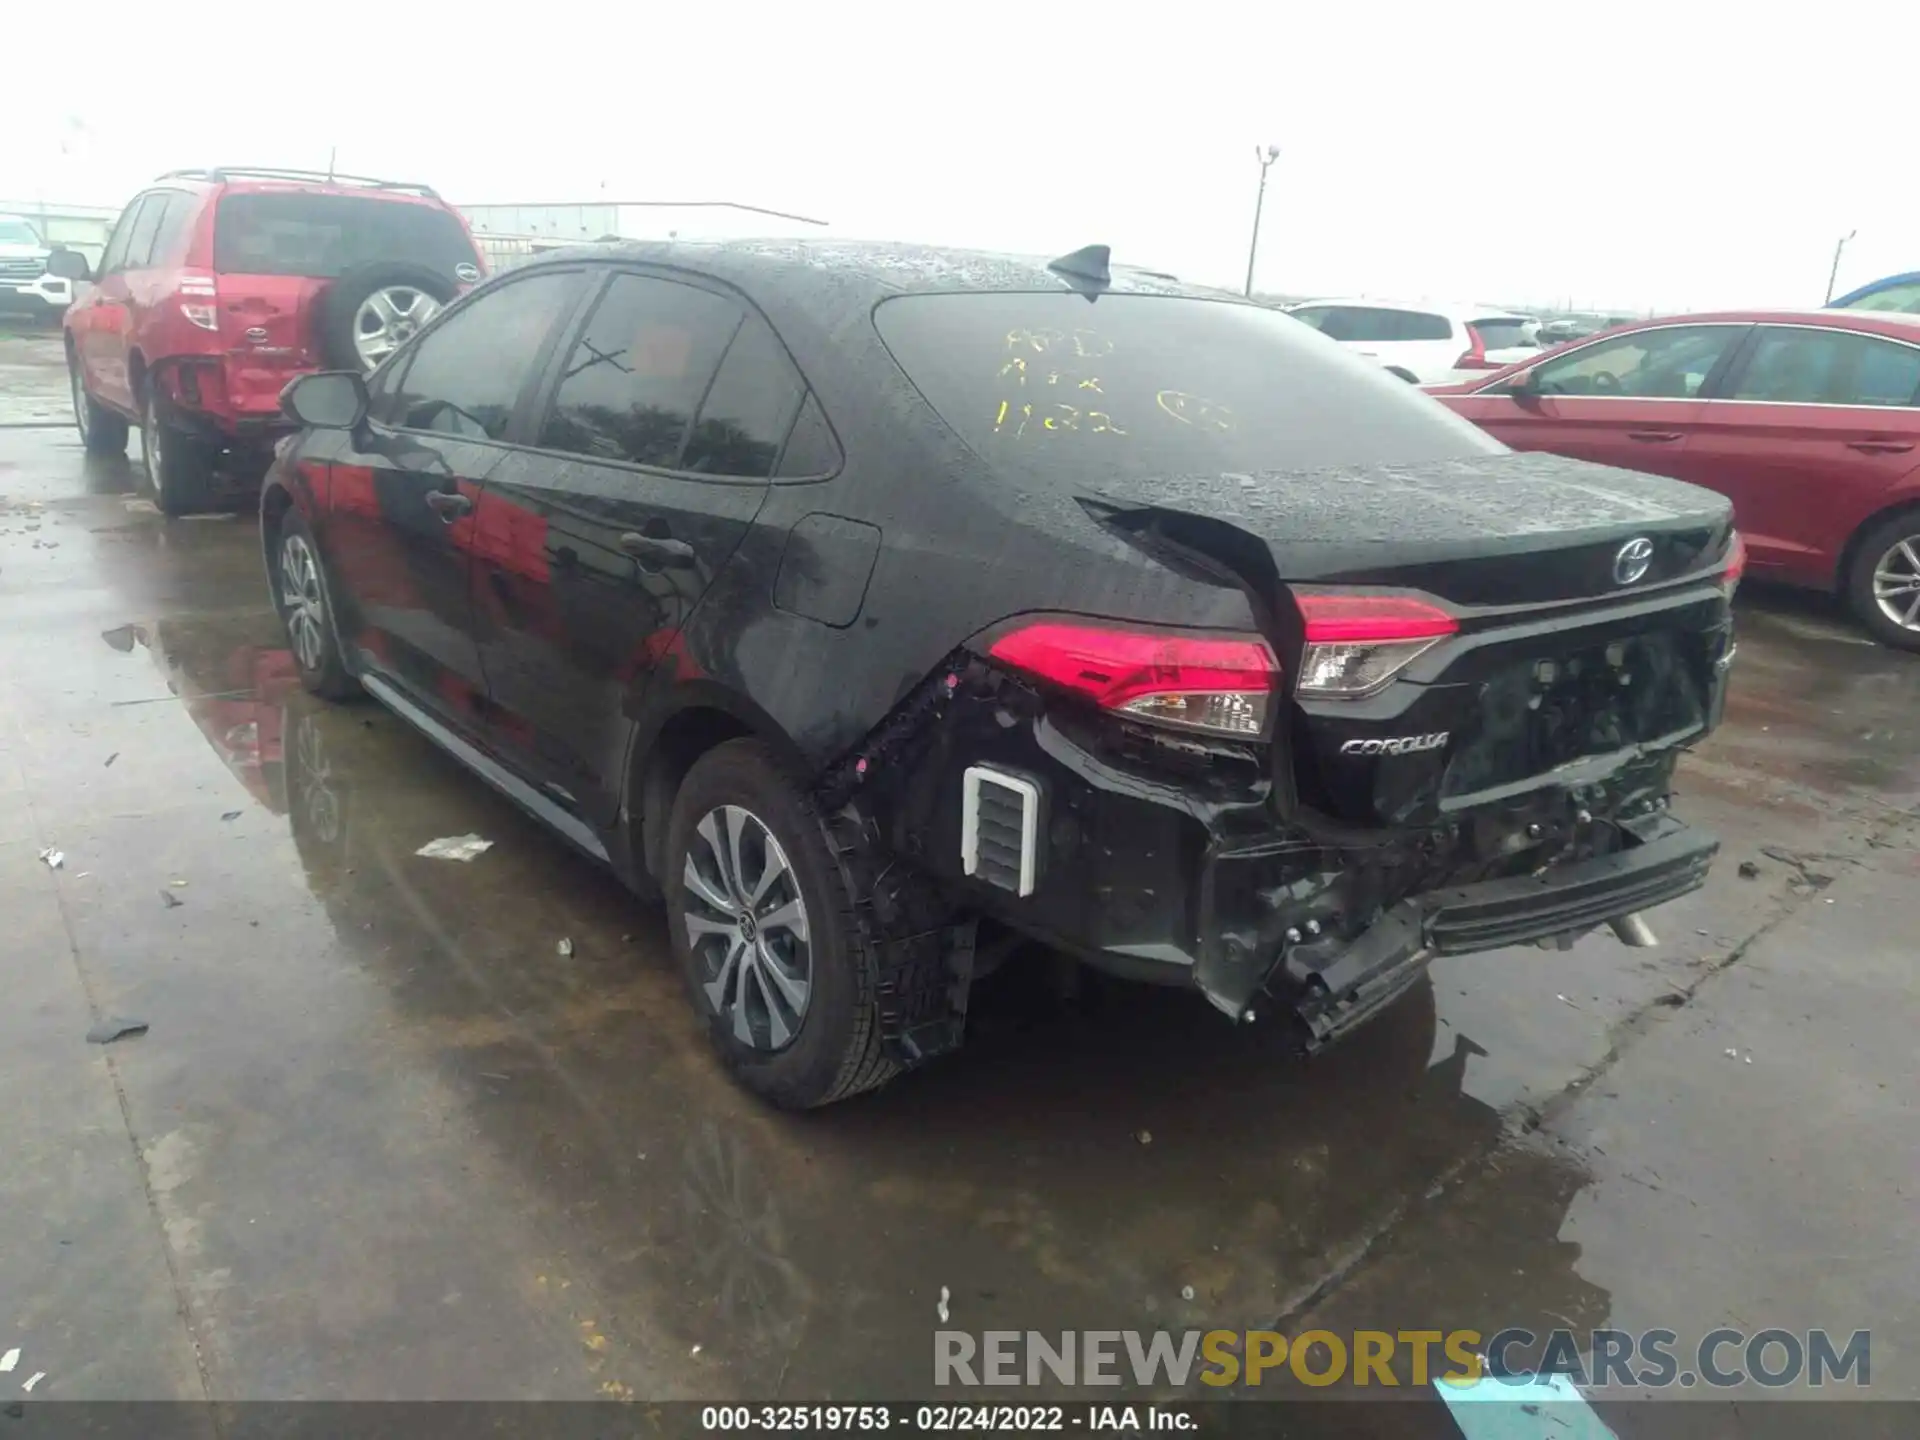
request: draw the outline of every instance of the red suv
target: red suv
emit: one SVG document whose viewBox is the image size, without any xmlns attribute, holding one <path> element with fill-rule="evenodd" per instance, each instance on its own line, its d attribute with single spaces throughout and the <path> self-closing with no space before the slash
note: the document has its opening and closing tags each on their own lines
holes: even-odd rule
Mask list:
<svg viewBox="0 0 1920 1440">
<path fill-rule="evenodd" d="M 130 424 L 141 428 L 144 471 L 161 510 L 174 515 L 205 507 L 239 478 L 254 479 L 264 470 L 264 451 L 286 426 L 278 394 L 294 376 L 320 369 L 370 370 L 459 292 L 481 278 L 481 260 L 460 216 L 426 186 L 300 171 L 230 168 L 168 172 L 123 212 L 94 275 L 77 251 L 56 251 L 48 270 L 71 279 L 94 281 L 90 292 L 67 309 L 64 327 L 76 422 L 89 452 L 124 453 Z"/>
</svg>

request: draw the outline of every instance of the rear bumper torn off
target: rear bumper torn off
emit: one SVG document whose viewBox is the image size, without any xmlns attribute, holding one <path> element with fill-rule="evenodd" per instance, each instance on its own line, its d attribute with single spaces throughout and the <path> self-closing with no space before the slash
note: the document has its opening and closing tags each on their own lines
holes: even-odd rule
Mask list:
<svg viewBox="0 0 1920 1440">
<path fill-rule="evenodd" d="M 1287 995 L 1307 1029 L 1311 1046 L 1323 1045 L 1351 1029 L 1406 988 L 1435 956 L 1471 953 L 1580 933 L 1623 915 L 1660 905 L 1701 887 L 1719 845 L 1716 838 L 1663 816 L 1646 836 L 1627 849 L 1530 875 L 1429 892 L 1401 901 L 1353 941 L 1340 947 L 1300 945 L 1291 948 L 1269 976 L 1268 986 Z"/>
</svg>

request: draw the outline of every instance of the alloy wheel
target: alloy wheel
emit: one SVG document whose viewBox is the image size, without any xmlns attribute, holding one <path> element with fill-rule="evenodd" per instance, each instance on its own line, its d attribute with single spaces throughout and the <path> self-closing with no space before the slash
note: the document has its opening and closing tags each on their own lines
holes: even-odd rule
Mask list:
<svg viewBox="0 0 1920 1440">
<path fill-rule="evenodd" d="M 1898 540 L 1884 552 L 1875 566 L 1873 576 L 1873 593 L 1876 604 L 1889 620 L 1906 630 L 1920 632 L 1920 533 Z"/>
<path fill-rule="evenodd" d="M 281 600 L 287 631 L 297 659 L 304 670 L 310 673 L 321 669 L 325 639 L 325 602 L 315 558 L 303 535 L 289 534 L 284 537 L 281 546 Z"/>
<path fill-rule="evenodd" d="M 156 496 L 163 494 L 165 466 L 162 462 L 163 428 L 159 423 L 155 404 L 150 398 L 142 411 L 141 437 L 142 457 L 149 484 Z"/>
<path fill-rule="evenodd" d="M 701 964 L 703 990 L 714 1013 L 736 1041 L 757 1051 L 778 1052 L 793 1042 L 805 1020 L 812 989 L 812 955 L 807 913 L 793 866 L 766 824 L 745 808 L 728 804 L 710 811 L 697 825 L 683 868 L 685 900 L 682 916 L 691 948 Z"/>
<path fill-rule="evenodd" d="M 411 286 L 395 285 L 376 290 L 362 302 L 355 314 L 352 330 L 355 349 L 364 369 L 370 371 L 428 322 L 441 308 L 440 303 L 424 291 Z"/>
</svg>

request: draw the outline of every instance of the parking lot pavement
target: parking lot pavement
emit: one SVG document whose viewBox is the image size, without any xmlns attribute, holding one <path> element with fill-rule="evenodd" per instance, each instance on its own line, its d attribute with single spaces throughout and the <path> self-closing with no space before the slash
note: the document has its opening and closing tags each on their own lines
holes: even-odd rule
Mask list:
<svg viewBox="0 0 1920 1440">
<path fill-rule="evenodd" d="M 0 426 L 63 425 L 70 422 L 71 410 L 61 330 L 42 321 L 0 316 Z"/>
<path fill-rule="evenodd" d="M 1629 951 L 1609 938 L 1446 961 L 1388 1017 L 1314 1063 L 1288 1058 L 1261 1027 L 1227 1028 L 1197 999 L 1103 984 L 1066 1003 L 1017 965 L 979 986 L 964 1053 L 868 1099 L 799 1118 L 767 1112 L 728 1086 L 707 1054 L 673 974 L 662 921 L 379 708 L 311 703 L 291 679 L 247 516 L 165 522 L 137 497 L 125 463 L 86 462 L 68 431 L 0 428 L 0 1007 L 0 1349 L 19 1345 L 45 1396 L 847 1398 L 925 1396 L 941 1294 L 958 1329 L 1233 1328 L 1385 1320 L 1389 1327 L 1593 1324 L 1876 1327 L 1876 1390 L 1910 1394 L 1915 1259 L 1891 1241 L 1912 1207 L 1915 890 L 1912 812 L 1920 797 L 1920 662 L 1870 645 L 1818 603 L 1749 595 L 1727 726 L 1685 765 L 1682 812 L 1723 836 L 1723 858 L 1706 889 L 1655 914 L 1659 948 Z M 470 865 L 417 857 L 423 842 L 474 831 L 495 844 Z M 144 1019 L 148 1032 L 101 1049 L 81 1037 L 103 1015 Z"/>
</svg>

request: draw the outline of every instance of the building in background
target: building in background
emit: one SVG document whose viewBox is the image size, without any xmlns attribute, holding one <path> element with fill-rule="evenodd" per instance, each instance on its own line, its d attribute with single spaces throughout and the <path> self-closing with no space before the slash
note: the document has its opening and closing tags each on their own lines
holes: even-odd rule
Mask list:
<svg viewBox="0 0 1920 1440">
<path fill-rule="evenodd" d="M 90 265 L 97 266 L 120 210 L 113 207 L 97 207 L 36 201 L 19 202 L 0 199 L 0 214 L 17 215 L 26 218 L 49 245 L 70 248 L 86 255 Z"/>
<path fill-rule="evenodd" d="M 693 239 L 784 238 L 832 233 L 826 221 L 736 202 L 596 202 L 572 204 L 487 204 L 458 206 L 491 269 L 504 269 L 540 252 L 568 245 L 615 239 Z"/>
</svg>

